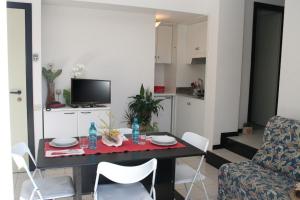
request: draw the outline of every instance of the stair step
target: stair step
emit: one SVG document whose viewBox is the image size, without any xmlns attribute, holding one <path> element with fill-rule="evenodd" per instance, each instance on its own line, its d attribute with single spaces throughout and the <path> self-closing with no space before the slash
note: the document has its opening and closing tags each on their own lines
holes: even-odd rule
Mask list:
<svg viewBox="0 0 300 200">
<path fill-rule="evenodd" d="M 242 143 L 234 138 L 232 137 L 228 137 L 224 140 L 226 141 L 224 145 L 224 147 L 230 151 L 240 155 L 241 156 L 246 157 L 244 158 L 252 159 L 255 154 L 256 153 L 258 149 L 248 145 L 249 144 Z"/>
<path fill-rule="evenodd" d="M 233 162 L 234 163 L 243 161 L 247 161 L 248 159 L 235 153 L 228 150 L 224 148 L 220 148 L 222 149 L 217 149 L 210 151 L 207 152 L 206 161 L 208 163 L 217 168 L 217 169 L 224 164 Z"/>
<path fill-rule="evenodd" d="M 217 150 L 213 150 L 212 152 L 217 155 L 233 163 L 242 162 L 240 161 L 245 161 L 250 160 L 240 155 L 226 149 L 215 149 Z"/>
</svg>

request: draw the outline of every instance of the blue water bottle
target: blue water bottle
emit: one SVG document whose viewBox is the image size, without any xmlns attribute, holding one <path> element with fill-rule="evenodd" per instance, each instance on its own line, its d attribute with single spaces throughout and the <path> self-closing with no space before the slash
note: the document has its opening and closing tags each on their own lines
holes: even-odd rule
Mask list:
<svg viewBox="0 0 300 200">
<path fill-rule="evenodd" d="M 95 123 L 93 122 L 92 121 L 89 129 L 89 137 L 88 135 L 89 146 L 88 144 L 89 149 L 95 150 L 97 146 L 97 130 L 95 126 Z"/>
<path fill-rule="evenodd" d="M 134 118 L 132 126 L 132 140 L 134 144 L 138 144 L 139 138 L 139 128 L 138 119 L 136 118 Z"/>
</svg>

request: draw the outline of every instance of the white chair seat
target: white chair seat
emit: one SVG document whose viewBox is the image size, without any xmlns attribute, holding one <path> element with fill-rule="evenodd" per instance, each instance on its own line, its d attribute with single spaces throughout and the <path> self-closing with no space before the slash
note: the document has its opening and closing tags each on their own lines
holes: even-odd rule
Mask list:
<svg viewBox="0 0 300 200">
<path fill-rule="evenodd" d="M 176 164 L 175 180 L 175 184 L 181 184 L 190 183 L 192 182 L 194 177 L 196 174 L 196 170 L 189 166 L 190 165 L 184 164 Z M 196 181 L 200 181 L 205 179 L 205 176 L 202 174 L 200 172 L 196 179 Z"/>
<path fill-rule="evenodd" d="M 99 185 L 97 191 L 97 196 L 98 200 L 153 200 L 150 195 L 144 187 L 140 182 L 136 182 L 138 183 L 128 184 L 107 184 Z"/>
<path fill-rule="evenodd" d="M 34 179 L 35 182 L 40 190 L 41 193 L 44 199 L 53 199 L 67 197 L 73 196 L 75 193 L 71 177 L 67 176 L 61 176 L 59 177 L 39 178 Z M 30 199 L 30 196 L 34 188 L 31 181 L 29 179 L 25 181 L 24 180 L 22 187 L 20 195 L 20 199 Z M 39 199 L 37 194 L 34 199 L 34 200 Z"/>
</svg>

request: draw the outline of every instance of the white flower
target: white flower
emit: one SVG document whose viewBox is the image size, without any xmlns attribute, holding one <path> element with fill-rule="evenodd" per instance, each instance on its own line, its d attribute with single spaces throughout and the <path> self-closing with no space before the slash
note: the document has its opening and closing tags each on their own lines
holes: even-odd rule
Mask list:
<svg viewBox="0 0 300 200">
<path fill-rule="evenodd" d="M 73 73 L 75 78 L 76 78 L 82 75 L 85 68 L 86 67 L 82 64 L 76 64 L 75 67 L 72 68 Z"/>
</svg>

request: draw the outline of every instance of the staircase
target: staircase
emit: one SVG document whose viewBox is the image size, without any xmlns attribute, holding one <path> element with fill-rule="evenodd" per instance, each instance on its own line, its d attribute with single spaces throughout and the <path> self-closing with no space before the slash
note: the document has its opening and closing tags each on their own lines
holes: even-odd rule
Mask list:
<svg viewBox="0 0 300 200">
<path fill-rule="evenodd" d="M 262 144 L 263 128 L 253 130 L 253 134 L 249 135 L 244 135 L 241 133 L 236 132 L 230 133 L 222 133 L 221 138 L 221 145 L 214 146 L 213 150 L 207 152 L 206 162 L 217 168 L 226 163 L 233 163 L 250 160 L 255 154 Z"/>
</svg>

